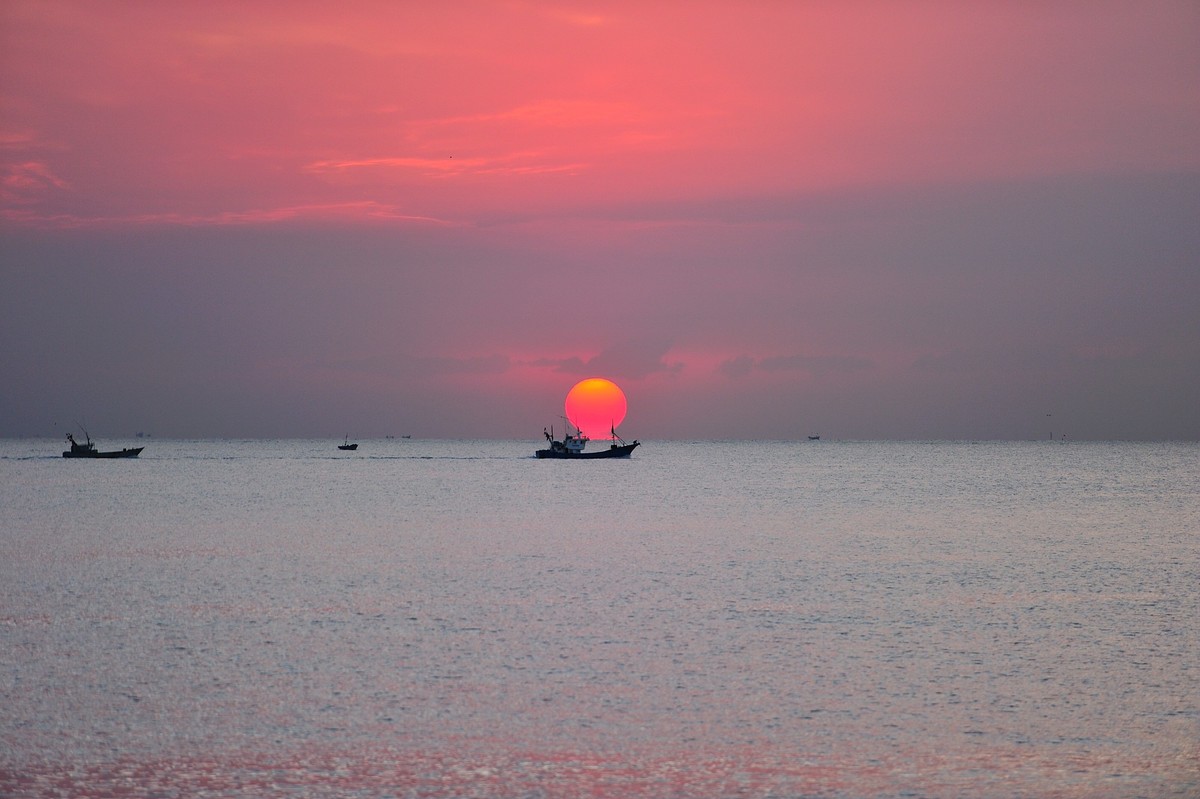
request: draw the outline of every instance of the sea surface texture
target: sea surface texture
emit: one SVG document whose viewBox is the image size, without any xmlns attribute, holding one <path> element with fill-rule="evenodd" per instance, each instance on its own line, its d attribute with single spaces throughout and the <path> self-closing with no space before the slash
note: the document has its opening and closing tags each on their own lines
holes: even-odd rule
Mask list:
<svg viewBox="0 0 1200 799">
<path fill-rule="evenodd" d="M 1194 798 L 1200 794 L 1200 448 L 1195 443 L 645 442 L 629 461 L 539 461 L 531 456 L 539 441 L 362 440 L 358 452 L 340 452 L 335 441 L 191 441 L 146 439 L 100 442 L 101 449 L 146 445 L 138 460 L 64 460 L 56 440 L 0 440 L 0 795 L 7 797 L 698 797 Z"/>
</svg>

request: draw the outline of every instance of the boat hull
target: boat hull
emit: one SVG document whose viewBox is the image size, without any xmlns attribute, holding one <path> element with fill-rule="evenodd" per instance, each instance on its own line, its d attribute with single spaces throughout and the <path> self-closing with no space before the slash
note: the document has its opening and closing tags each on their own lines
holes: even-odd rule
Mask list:
<svg viewBox="0 0 1200 799">
<path fill-rule="evenodd" d="M 535 452 L 536 457 L 540 459 L 594 459 L 629 458 L 635 448 L 641 444 L 636 441 L 630 444 L 622 445 L 614 445 L 605 450 L 575 452 L 549 449 L 542 449 Z"/>
<path fill-rule="evenodd" d="M 86 458 L 95 459 L 130 458 L 137 457 L 145 447 L 139 447 L 137 448 L 128 448 L 117 451 L 64 451 L 61 455 L 65 458 Z"/>
<path fill-rule="evenodd" d="M 337 445 L 339 450 L 348 451 L 355 451 L 358 447 L 358 443 L 352 444 Z"/>
</svg>

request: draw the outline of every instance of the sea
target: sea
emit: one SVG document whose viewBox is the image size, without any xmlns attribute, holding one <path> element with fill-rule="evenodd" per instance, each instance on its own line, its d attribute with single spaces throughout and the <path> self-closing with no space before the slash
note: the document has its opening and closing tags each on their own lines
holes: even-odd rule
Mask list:
<svg viewBox="0 0 1200 799">
<path fill-rule="evenodd" d="M 337 450 L 341 440 L 144 440 L 100 441 L 100 449 L 145 446 L 137 460 L 67 460 L 54 439 L 0 439 L 0 797 L 321 797 L 655 799 L 944 797 L 948 799 L 1200 797 L 1200 443 L 1072 442 L 644 441 L 629 460 L 541 461 L 532 456 L 541 441 L 366 439 L 354 453 Z"/>
</svg>

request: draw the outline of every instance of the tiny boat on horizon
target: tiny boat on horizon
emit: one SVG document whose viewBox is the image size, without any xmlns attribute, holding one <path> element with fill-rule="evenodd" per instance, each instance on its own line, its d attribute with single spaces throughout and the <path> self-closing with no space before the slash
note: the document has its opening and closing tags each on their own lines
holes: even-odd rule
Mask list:
<svg viewBox="0 0 1200 799">
<path fill-rule="evenodd" d="M 357 450 L 358 443 L 350 443 L 348 440 L 348 433 L 345 439 L 344 445 L 338 445 L 338 450 L 351 451 Z"/>
</svg>

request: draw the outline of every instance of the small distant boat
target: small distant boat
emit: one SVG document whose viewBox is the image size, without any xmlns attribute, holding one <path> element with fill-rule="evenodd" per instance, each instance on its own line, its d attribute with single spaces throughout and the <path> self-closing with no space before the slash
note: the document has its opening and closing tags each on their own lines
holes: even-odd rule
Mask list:
<svg viewBox="0 0 1200 799">
<path fill-rule="evenodd" d="M 338 445 L 338 450 L 348 451 L 352 451 L 357 450 L 358 443 L 350 443 L 348 440 L 348 434 L 345 439 L 345 443 L 342 445 Z"/>
<path fill-rule="evenodd" d="M 95 445 L 90 439 L 90 435 L 85 431 L 86 442 L 81 444 L 75 440 L 71 433 L 66 436 L 70 444 L 70 449 L 62 453 L 63 458 L 130 458 L 137 457 L 145 447 L 127 448 L 115 451 L 98 451 Z"/>
<path fill-rule="evenodd" d="M 544 435 L 549 444 L 549 448 L 536 450 L 535 456 L 540 459 L 584 459 L 629 458 L 635 448 L 641 444 L 638 440 L 628 444 L 616 434 L 614 429 L 610 430 L 613 441 L 608 449 L 589 452 L 584 451 L 589 440 L 578 428 L 572 435 L 568 421 L 567 431 L 562 440 L 555 439 L 552 428 L 548 431 L 544 429 Z"/>
<path fill-rule="evenodd" d="M 820 440 L 820 436 L 818 435 L 808 435 L 808 440 L 812 441 L 816 441 Z"/>
</svg>

